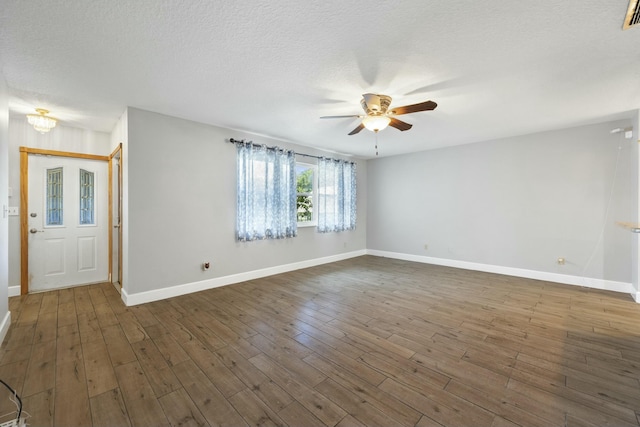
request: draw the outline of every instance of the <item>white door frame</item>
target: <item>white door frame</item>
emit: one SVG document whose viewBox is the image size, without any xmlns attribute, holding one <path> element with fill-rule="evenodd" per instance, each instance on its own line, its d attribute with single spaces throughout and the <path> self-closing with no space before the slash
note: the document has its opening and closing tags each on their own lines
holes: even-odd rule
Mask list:
<svg viewBox="0 0 640 427">
<path fill-rule="evenodd" d="M 112 187 L 110 183 L 112 179 L 112 157 L 81 153 L 57 151 L 25 147 L 20 147 L 20 199 L 21 197 L 20 212 L 21 258 L 21 296 L 29 293 L 29 285 L 28 281 L 29 273 L 28 230 L 28 214 L 29 210 L 28 201 L 29 188 L 28 183 L 28 155 L 32 154 L 104 161 L 108 163 L 108 170 L 109 178 L 106 184 L 108 187 L 108 228 L 110 231 L 113 227 L 113 200 Z M 111 278 L 112 274 L 112 256 L 111 252 L 112 244 L 112 236 L 109 231 L 108 246 L 108 277 Z"/>
</svg>

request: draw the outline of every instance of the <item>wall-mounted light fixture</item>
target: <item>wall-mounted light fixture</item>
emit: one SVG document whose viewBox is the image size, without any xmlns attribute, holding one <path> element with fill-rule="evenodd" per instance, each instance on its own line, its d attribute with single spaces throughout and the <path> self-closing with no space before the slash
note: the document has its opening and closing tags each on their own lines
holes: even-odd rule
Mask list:
<svg viewBox="0 0 640 427">
<path fill-rule="evenodd" d="M 39 132 L 43 134 L 49 131 L 56 126 L 57 119 L 47 116 L 49 111 L 45 109 L 37 108 L 36 110 L 39 114 L 28 114 L 27 116 L 29 124 L 33 125 L 34 129 Z"/>
</svg>

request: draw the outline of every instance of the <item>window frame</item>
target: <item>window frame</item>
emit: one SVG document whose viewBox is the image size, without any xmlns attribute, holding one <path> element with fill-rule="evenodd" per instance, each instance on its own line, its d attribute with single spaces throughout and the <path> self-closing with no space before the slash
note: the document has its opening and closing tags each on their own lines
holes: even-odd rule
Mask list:
<svg viewBox="0 0 640 427">
<path fill-rule="evenodd" d="M 44 215 L 43 222 L 43 228 L 63 228 L 67 225 L 65 223 L 64 206 L 64 196 L 65 190 L 64 186 L 65 180 L 65 168 L 62 166 L 54 166 L 56 167 L 45 168 L 43 200 Z M 59 222 L 54 223 L 50 222 L 51 214 L 51 210 L 58 210 Z M 59 182 L 54 183 L 50 182 L 51 173 L 55 173 L 59 175 Z M 51 191 L 53 189 L 52 185 L 56 185 L 57 189 L 56 194 L 52 194 Z M 56 203 L 51 202 L 55 199 Z"/>
<path fill-rule="evenodd" d="M 303 195 L 308 195 L 308 193 L 297 193 L 298 165 L 302 166 L 306 168 L 306 170 L 310 169 L 313 170 L 312 189 L 311 197 L 312 203 L 312 221 L 297 221 L 297 227 L 316 227 L 318 222 L 317 213 L 317 196 L 318 180 L 317 173 L 318 169 L 317 164 L 309 163 L 296 160 L 295 164 L 296 170 L 296 201 L 298 196 Z"/>
<path fill-rule="evenodd" d="M 98 226 L 97 215 L 97 205 L 96 192 L 97 176 L 95 171 L 82 168 L 78 168 L 79 197 L 78 204 L 78 227 L 94 227 Z M 83 180 L 82 182 L 83 172 L 91 176 L 92 183 L 91 184 L 91 199 L 90 208 L 92 223 L 83 223 L 83 207 L 87 207 L 83 200 Z"/>
</svg>

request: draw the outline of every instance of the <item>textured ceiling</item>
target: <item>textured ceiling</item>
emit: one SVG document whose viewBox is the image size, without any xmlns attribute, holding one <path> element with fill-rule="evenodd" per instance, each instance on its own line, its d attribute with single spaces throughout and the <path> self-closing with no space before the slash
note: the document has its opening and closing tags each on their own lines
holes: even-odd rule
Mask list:
<svg viewBox="0 0 640 427">
<path fill-rule="evenodd" d="M 109 0 L 2 0 L 0 7 L 0 65 L 11 91 L 11 114 L 29 113 L 36 107 L 47 108 L 67 125 L 109 132 L 127 105 L 134 107 L 334 151 L 366 157 L 374 156 L 375 134 L 365 130 L 354 136 L 346 136 L 359 122 L 355 119 L 319 120 L 322 115 L 361 114 L 360 97 L 365 92 L 383 93 L 393 97 L 392 107 L 433 99 L 439 104 L 437 110 L 400 117 L 415 126 L 406 133 L 390 128 L 379 133 L 380 156 L 391 155 L 627 117 L 640 106 L 640 29 L 621 30 L 628 0 L 452 1 L 418 0 L 395 2 L 375 0 L 304 2 L 299 1 Z"/>
</svg>

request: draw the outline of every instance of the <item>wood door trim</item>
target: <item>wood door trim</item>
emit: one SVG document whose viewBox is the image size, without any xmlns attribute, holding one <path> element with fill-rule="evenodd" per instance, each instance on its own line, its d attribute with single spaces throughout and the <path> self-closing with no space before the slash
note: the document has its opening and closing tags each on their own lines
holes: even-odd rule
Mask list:
<svg viewBox="0 0 640 427">
<path fill-rule="evenodd" d="M 20 236 L 21 246 L 20 250 L 21 254 L 21 281 L 20 283 L 21 295 L 28 295 L 29 286 L 29 282 L 28 221 L 28 196 L 29 192 L 28 187 L 28 154 L 34 154 L 92 160 L 96 160 L 108 162 L 111 160 L 109 156 L 50 150 L 41 149 L 19 146 L 20 156 L 20 194 L 21 198 L 20 205 Z M 108 246 L 112 247 L 112 235 L 108 232 Z M 111 253 L 107 262 L 111 263 Z"/>
<path fill-rule="evenodd" d="M 20 205 L 21 243 L 21 295 L 24 295 L 28 293 L 28 263 L 29 259 L 28 254 L 28 152 L 21 150 L 20 151 L 20 193 L 21 201 Z"/>
<path fill-rule="evenodd" d="M 38 154 L 43 155 L 65 157 L 85 159 L 92 160 L 109 161 L 109 156 L 81 153 L 50 150 L 34 148 L 26 147 L 20 147 L 20 153 L 25 152 L 28 154 Z"/>
<path fill-rule="evenodd" d="M 113 160 L 119 153 L 119 157 L 117 160 L 119 166 L 118 173 L 118 184 L 119 192 L 118 196 L 121 200 L 122 184 L 122 148 L 123 144 L 119 143 L 118 147 L 110 154 L 109 159 L 108 171 L 109 179 L 108 195 L 109 199 L 109 255 L 109 263 L 108 274 L 110 282 L 113 283 L 113 259 L 112 255 L 113 247 L 113 243 L 112 232 L 114 224 L 113 217 L 113 206 L 114 202 L 113 197 Z M 122 207 L 120 201 L 118 204 L 119 211 L 118 212 L 119 223 L 118 234 L 118 270 L 117 275 L 120 288 L 122 288 L 121 274 L 122 266 Z"/>
</svg>

